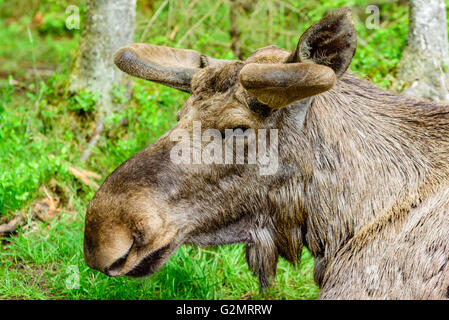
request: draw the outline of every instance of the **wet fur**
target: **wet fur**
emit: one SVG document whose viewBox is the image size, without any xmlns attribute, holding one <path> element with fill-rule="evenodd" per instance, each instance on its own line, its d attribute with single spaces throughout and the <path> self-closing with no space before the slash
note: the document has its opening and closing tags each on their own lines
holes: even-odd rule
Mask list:
<svg viewBox="0 0 449 320">
<path fill-rule="evenodd" d="M 334 27 L 328 22 L 345 23 L 350 20 L 345 9 L 331 15 L 323 27 L 328 35 L 337 34 L 328 41 L 331 48 L 322 47 L 314 51 L 302 49 L 301 43 L 306 44 L 304 48 L 321 45 L 314 37 L 320 35 L 320 23 L 312 28 L 293 53 L 273 46 L 259 49 L 243 62 L 234 62 L 224 65 L 211 65 L 197 72 L 191 80 L 191 95 L 179 112 L 177 128 L 192 130 L 192 121 L 201 121 L 203 130 L 239 127 L 279 129 L 279 168 L 275 175 L 260 176 L 256 165 L 175 165 L 170 162 L 169 153 L 174 144 L 168 137 L 171 131 L 159 139 L 156 143 L 127 160 L 108 177 L 91 202 L 86 219 L 85 256 L 90 266 L 102 270 L 116 260 L 137 236 L 141 245 L 133 251 L 134 256 L 144 256 L 170 243 L 170 248 L 176 248 L 182 243 L 213 245 L 242 242 L 246 243 L 246 257 L 250 267 L 258 276 L 262 287 L 268 286 L 274 277 L 279 256 L 296 265 L 300 262 L 303 245 L 307 247 L 315 259 L 314 277 L 321 289 L 320 299 L 380 298 L 407 299 L 448 299 L 449 280 L 449 107 L 387 92 L 344 71 L 352 59 L 355 41 L 349 24 Z M 339 58 L 332 54 L 328 63 L 341 76 L 332 89 L 277 110 L 271 109 L 246 92 L 237 79 L 240 71 L 246 63 L 286 63 L 307 57 L 313 60 L 323 57 L 312 52 L 342 52 Z M 123 234 L 121 242 L 116 239 L 119 232 Z M 162 227 L 150 229 L 155 222 Z"/>
<path fill-rule="evenodd" d="M 293 230 L 288 212 L 294 212 L 300 228 L 303 242 L 315 258 L 315 278 L 321 289 L 320 298 L 423 298 L 446 299 L 449 282 L 449 179 L 449 107 L 394 94 L 380 89 L 347 73 L 332 90 L 315 97 L 307 115 L 302 129 L 296 128 L 294 117 L 288 108 L 278 114 L 285 134 L 279 144 L 296 148 L 280 148 L 285 152 L 281 156 L 285 170 L 291 171 L 293 165 L 298 172 L 279 190 L 273 191 L 271 196 L 280 204 L 276 219 L 287 224 L 280 229 L 278 224 L 275 229 Z M 377 268 L 378 283 L 370 284 L 369 272 Z"/>
</svg>

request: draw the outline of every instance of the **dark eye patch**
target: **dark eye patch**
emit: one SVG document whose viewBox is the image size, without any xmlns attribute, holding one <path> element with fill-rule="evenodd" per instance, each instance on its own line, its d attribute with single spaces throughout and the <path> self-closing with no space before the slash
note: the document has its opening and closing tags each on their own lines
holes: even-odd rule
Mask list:
<svg viewBox="0 0 449 320">
<path fill-rule="evenodd" d="M 246 130 L 250 129 L 250 127 L 243 125 L 239 125 L 241 126 L 237 126 L 231 129 L 235 132 L 233 133 L 236 134 L 235 130 L 241 130 L 241 134 L 245 134 Z M 224 129 L 220 131 L 222 138 L 223 139 L 225 139 L 226 136 L 225 131 Z"/>
<path fill-rule="evenodd" d="M 234 131 L 239 129 L 240 130 L 244 133 L 245 131 L 249 129 L 249 127 L 245 126 L 238 126 L 233 128 Z"/>
<path fill-rule="evenodd" d="M 264 117 L 269 117 L 267 116 L 271 115 L 272 109 L 267 105 L 258 101 L 256 97 L 252 96 L 249 98 L 248 105 L 248 106 L 250 109 L 252 111 L 259 114 Z"/>
</svg>

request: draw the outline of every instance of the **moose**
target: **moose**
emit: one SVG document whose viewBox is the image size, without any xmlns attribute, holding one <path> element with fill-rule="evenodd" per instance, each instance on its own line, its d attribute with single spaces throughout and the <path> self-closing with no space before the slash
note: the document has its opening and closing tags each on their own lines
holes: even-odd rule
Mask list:
<svg viewBox="0 0 449 320">
<path fill-rule="evenodd" d="M 300 261 L 304 245 L 314 258 L 314 279 L 320 288 L 319 299 L 449 299 L 449 106 L 389 92 L 357 77 L 347 70 L 355 53 L 357 40 L 351 9 L 340 7 L 306 29 L 293 52 L 272 45 L 256 50 L 245 61 L 216 59 L 192 50 L 137 43 L 120 48 L 114 56 L 115 65 L 128 74 L 190 93 L 189 97 L 179 111 L 177 124 L 152 145 L 128 159 L 107 177 L 89 204 L 85 218 L 84 257 L 89 266 L 110 276 L 142 277 L 155 273 L 183 243 L 207 246 L 244 243 L 247 263 L 258 277 L 261 288 L 269 286 L 275 275 L 279 255 L 296 266 Z M 258 164 L 174 163 L 170 156 L 172 148 L 178 143 L 169 137 L 178 128 L 191 133 L 194 121 L 201 121 L 201 130 L 216 129 L 222 132 L 226 129 L 245 130 L 278 129 L 278 165 L 275 173 L 262 175 Z M 213 137 L 225 146 L 229 136 Z"/>
</svg>

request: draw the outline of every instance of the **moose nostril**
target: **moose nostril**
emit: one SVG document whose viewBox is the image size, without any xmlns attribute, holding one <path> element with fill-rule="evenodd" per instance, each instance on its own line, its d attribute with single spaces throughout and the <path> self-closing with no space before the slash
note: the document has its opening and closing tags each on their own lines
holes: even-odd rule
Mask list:
<svg viewBox="0 0 449 320">
<path fill-rule="evenodd" d="M 116 276 L 120 274 L 120 272 L 125 264 L 128 256 L 129 252 L 117 260 L 107 268 L 106 267 L 105 273 L 110 276 Z"/>
</svg>

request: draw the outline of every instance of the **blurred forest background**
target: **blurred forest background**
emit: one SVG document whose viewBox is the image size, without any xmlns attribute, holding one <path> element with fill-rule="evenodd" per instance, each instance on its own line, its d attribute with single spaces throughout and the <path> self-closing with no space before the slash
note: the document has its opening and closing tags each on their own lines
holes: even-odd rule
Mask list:
<svg viewBox="0 0 449 320">
<path fill-rule="evenodd" d="M 247 268 L 242 245 L 213 248 L 182 247 L 156 275 L 147 279 L 110 278 L 88 268 L 83 259 L 82 244 L 84 215 L 87 205 L 103 179 L 125 160 L 152 143 L 175 123 L 176 113 L 188 94 L 135 78 L 131 99 L 122 88 L 114 89 L 112 103 L 121 107 L 107 114 L 97 140 L 83 159 L 83 154 L 98 129 L 98 94 L 82 90 L 73 95 L 67 88 L 78 49 L 87 7 L 84 1 L 46 0 L 0 0 L 0 225 L 6 228 L 0 235 L 0 298 L 11 299 L 315 299 L 319 291 L 313 280 L 313 260 L 308 252 L 304 252 L 301 264 L 295 269 L 284 261 L 280 261 L 275 285 L 264 293 L 259 291 L 257 280 Z M 168 0 L 149 1 L 137 0 L 135 41 L 197 50 L 214 57 L 227 59 L 244 58 L 257 48 L 274 44 L 292 51 L 304 30 L 331 10 L 344 6 L 353 8 L 358 36 L 358 48 L 351 66 L 352 71 L 384 88 L 399 90 L 402 84 L 396 80 L 397 67 L 406 44 L 409 21 L 408 1 L 324 0 L 307 0 L 235 1 L 225 0 L 204 1 Z M 66 22 L 72 12 L 66 10 L 69 5 L 77 5 L 80 13 L 80 29 L 67 29 Z M 379 8 L 380 18 L 378 27 L 368 29 L 366 21 L 371 14 L 366 7 L 372 4 Z M 238 29 L 238 48 L 234 38 Z"/>
</svg>

